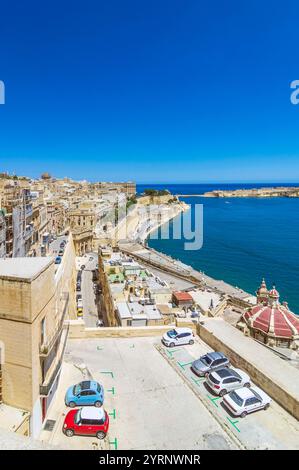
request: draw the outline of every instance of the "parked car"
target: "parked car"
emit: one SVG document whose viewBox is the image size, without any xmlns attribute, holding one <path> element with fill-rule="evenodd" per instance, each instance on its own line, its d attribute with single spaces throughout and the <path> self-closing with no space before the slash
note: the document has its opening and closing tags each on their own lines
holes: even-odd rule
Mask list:
<svg viewBox="0 0 299 470">
<path fill-rule="evenodd" d="M 81 270 L 84 270 L 86 266 L 84 264 L 82 265 L 81 266 Z"/>
<path fill-rule="evenodd" d="M 76 287 L 76 291 L 81 291 L 81 282 L 77 282 Z"/>
<path fill-rule="evenodd" d="M 96 326 L 99 327 L 103 327 L 104 325 L 104 324 L 103 320 L 99 319 L 98 321 L 97 319 Z"/>
<path fill-rule="evenodd" d="M 219 352 L 210 352 L 201 357 L 193 362 L 191 366 L 191 370 L 198 376 L 204 376 L 213 371 L 219 370 L 229 366 L 230 364 L 229 360 L 223 353 Z"/>
<path fill-rule="evenodd" d="M 62 260 L 60 256 L 57 256 L 55 259 L 55 264 L 60 264 Z"/>
<path fill-rule="evenodd" d="M 83 316 L 83 309 L 82 307 L 78 307 L 77 310 L 77 316 L 78 318 L 82 318 Z"/>
<path fill-rule="evenodd" d="M 64 248 L 65 244 L 66 243 L 62 241 L 60 244 L 60 247 L 61 249 Z"/>
<path fill-rule="evenodd" d="M 218 395 L 223 396 L 227 393 L 239 388 L 246 387 L 250 387 L 250 377 L 243 371 L 239 369 L 235 369 L 230 367 L 231 368 L 223 368 L 209 373 L 206 382 L 213 392 Z"/>
<path fill-rule="evenodd" d="M 104 389 L 99 383 L 95 381 L 83 381 L 73 386 L 69 387 L 66 393 L 65 398 L 65 404 L 70 407 L 92 405 L 96 407 L 101 407 L 104 401 Z"/>
<path fill-rule="evenodd" d="M 83 303 L 82 296 L 81 298 L 77 300 L 77 307 L 79 308 L 83 308 Z"/>
<path fill-rule="evenodd" d="M 174 347 L 179 345 L 190 344 L 190 345 L 194 344 L 194 336 L 193 331 L 189 328 L 176 328 L 169 331 L 163 335 L 162 340 L 165 346 Z"/>
<path fill-rule="evenodd" d="M 82 435 L 95 436 L 99 439 L 103 439 L 106 437 L 109 427 L 109 417 L 106 411 L 101 408 L 89 407 L 83 407 L 78 410 L 70 410 L 65 418 L 63 427 L 63 431 L 66 436 L 71 437 L 74 435 Z"/>
<path fill-rule="evenodd" d="M 63 250 L 59 250 L 58 255 L 58 256 L 62 257 L 64 253 L 64 251 Z"/>
<path fill-rule="evenodd" d="M 224 396 L 223 403 L 231 413 L 235 416 L 239 416 L 244 417 L 249 413 L 262 409 L 266 410 L 270 407 L 271 398 L 262 390 L 258 386 L 253 386 L 249 388 L 245 387 L 235 390 Z"/>
</svg>

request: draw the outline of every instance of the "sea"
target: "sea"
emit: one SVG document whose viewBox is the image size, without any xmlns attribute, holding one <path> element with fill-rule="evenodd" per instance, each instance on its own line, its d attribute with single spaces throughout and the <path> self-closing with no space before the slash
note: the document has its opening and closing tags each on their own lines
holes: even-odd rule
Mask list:
<svg viewBox="0 0 299 470">
<path fill-rule="evenodd" d="M 274 284 L 279 292 L 281 301 L 286 300 L 294 313 L 299 315 L 299 198 L 208 198 L 191 196 L 218 189 L 225 190 L 280 186 L 299 186 L 299 184 L 274 183 L 260 184 L 151 184 L 137 185 L 137 192 L 142 193 L 146 188 L 157 189 L 167 189 L 174 194 L 183 194 L 188 196 L 181 199 L 191 206 L 191 219 L 194 225 L 195 209 L 195 204 L 203 204 L 203 245 L 198 251 L 185 250 L 185 239 L 162 239 L 160 230 L 154 234 L 158 239 L 148 238 L 149 246 L 195 268 L 216 279 L 221 279 L 250 293 L 254 294 L 264 276 L 269 289 Z"/>
</svg>

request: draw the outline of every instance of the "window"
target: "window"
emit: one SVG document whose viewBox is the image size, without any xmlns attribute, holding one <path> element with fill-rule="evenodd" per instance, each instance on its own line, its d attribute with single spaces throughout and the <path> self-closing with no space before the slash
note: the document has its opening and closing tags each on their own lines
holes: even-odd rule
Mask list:
<svg viewBox="0 0 299 470">
<path fill-rule="evenodd" d="M 41 322 L 41 344 L 43 345 L 45 343 L 46 337 L 46 318 L 43 318 Z"/>
</svg>

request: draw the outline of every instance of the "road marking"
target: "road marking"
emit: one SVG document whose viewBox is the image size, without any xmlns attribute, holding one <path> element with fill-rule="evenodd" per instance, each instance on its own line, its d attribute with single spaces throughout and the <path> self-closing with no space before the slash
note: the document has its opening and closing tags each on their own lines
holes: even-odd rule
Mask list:
<svg viewBox="0 0 299 470">
<path fill-rule="evenodd" d="M 108 415 L 113 417 L 113 419 L 116 419 L 116 411 L 114 408 L 113 411 L 114 412 L 108 413 Z"/>
<path fill-rule="evenodd" d="M 109 371 L 100 371 L 100 373 L 105 374 L 110 374 L 113 379 L 114 377 L 114 376 L 113 372 Z"/>
<path fill-rule="evenodd" d="M 237 422 L 238 424 L 239 420 L 232 421 L 228 416 L 227 418 L 233 427 L 239 432 L 241 432 L 240 430 L 236 425 Z"/>
<path fill-rule="evenodd" d="M 207 395 L 207 396 L 212 403 L 218 408 L 218 406 L 216 402 L 217 401 L 221 399 L 221 397 L 212 397 L 209 395 Z"/>
<path fill-rule="evenodd" d="M 114 445 L 114 450 L 117 450 L 118 448 L 118 441 L 116 437 L 114 440 L 115 441 L 109 441 L 109 444 Z"/>
<path fill-rule="evenodd" d="M 178 361 L 177 360 L 177 364 L 184 370 L 185 367 L 192 364 L 194 361 L 193 361 L 186 363 L 182 363 Z"/>
<path fill-rule="evenodd" d="M 173 354 L 181 350 L 178 349 L 174 350 L 170 350 L 166 349 L 166 353 L 167 353 L 172 357 Z"/>
<path fill-rule="evenodd" d="M 193 377 L 191 377 L 191 380 L 197 385 L 198 385 L 204 381 L 205 379 L 204 377 L 200 378 L 197 378 L 197 379 Z"/>
<path fill-rule="evenodd" d="M 115 394 L 115 387 L 113 386 L 112 388 L 107 390 L 107 392 L 111 392 L 114 396 Z"/>
</svg>

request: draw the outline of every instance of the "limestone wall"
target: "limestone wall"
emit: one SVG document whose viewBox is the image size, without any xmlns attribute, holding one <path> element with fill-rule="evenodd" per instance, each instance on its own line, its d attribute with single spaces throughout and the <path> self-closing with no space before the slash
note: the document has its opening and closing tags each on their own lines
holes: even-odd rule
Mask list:
<svg viewBox="0 0 299 470">
<path fill-rule="evenodd" d="M 115 327 L 93 328 L 85 328 L 84 320 L 79 320 L 75 321 L 69 321 L 69 339 L 78 339 L 82 338 L 86 339 L 91 338 L 114 338 L 138 337 L 157 336 L 162 335 L 169 330 L 169 326 L 158 326 L 136 327 Z"/>
</svg>

